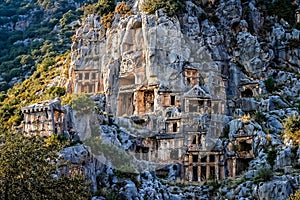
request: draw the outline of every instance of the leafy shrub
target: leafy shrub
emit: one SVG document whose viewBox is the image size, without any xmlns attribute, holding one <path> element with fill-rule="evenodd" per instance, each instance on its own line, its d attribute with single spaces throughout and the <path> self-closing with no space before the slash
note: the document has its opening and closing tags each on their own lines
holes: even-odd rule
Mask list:
<svg viewBox="0 0 300 200">
<path fill-rule="evenodd" d="M 85 17 L 86 17 L 91 14 L 95 14 L 96 12 L 96 5 L 92 4 L 87 4 L 89 5 L 85 5 L 83 8 L 83 12 Z"/>
<path fill-rule="evenodd" d="M 43 137 L 37 136 L 26 136 L 23 134 L 8 133 L 4 136 L 2 132 L 1 137 L 5 137 L 5 141 L 1 144 L 0 167 L 0 177 L 1 181 L 0 188 L 0 199 L 41 199 L 42 196 L 45 199 L 90 199 L 91 197 L 88 189 L 90 185 L 84 176 L 76 175 L 63 176 L 55 178 L 50 178 L 50 174 L 57 174 L 57 165 L 56 161 L 59 161 L 57 152 L 61 150 L 62 145 L 54 135 L 45 141 Z"/>
<path fill-rule="evenodd" d="M 131 13 L 130 11 L 131 9 L 132 8 L 123 1 L 117 5 L 115 9 L 115 13 L 117 14 L 126 15 L 130 15 Z"/>
<path fill-rule="evenodd" d="M 101 17 L 101 22 L 104 28 L 106 29 L 111 28 L 113 20 L 114 20 L 114 14 L 110 12 L 109 14 L 108 12 L 108 14 Z"/>
<path fill-rule="evenodd" d="M 92 113 L 94 112 L 95 104 L 93 100 L 87 95 L 74 95 L 71 101 L 71 106 L 76 112 L 77 110 L 77 114 L 88 113 Z"/>
<path fill-rule="evenodd" d="M 59 87 L 53 86 L 49 88 L 48 88 L 46 92 L 46 94 L 47 94 L 53 97 L 60 97 L 66 94 L 66 91 L 64 87 Z"/>
<path fill-rule="evenodd" d="M 55 63 L 54 59 L 49 58 L 45 59 L 38 67 L 38 70 L 42 72 L 43 72 L 47 71 L 49 67 L 54 65 Z"/>
<path fill-rule="evenodd" d="M 117 169 L 119 169 L 119 172 L 126 169 L 130 171 L 128 172 L 133 172 L 133 168 L 131 166 L 130 168 L 131 159 L 129 155 L 124 151 L 111 144 L 104 144 L 102 143 L 102 139 L 98 137 L 91 137 L 84 141 L 84 144 L 90 147 L 91 148 L 91 152 L 97 155 L 103 154 L 106 158 L 110 160 L 113 166 Z"/>
<path fill-rule="evenodd" d="M 283 124 L 284 128 L 284 132 L 283 137 L 288 140 L 292 140 L 293 144 L 297 146 L 300 146 L 300 116 L 291 116 L 290 118 L 289 116 Z"/>
<path fill-rule="evenodd" d="M 263 121 L 264 122 L 266 119 L 266 118 L 264 114 L 262 112 L 258 111 L 254 113 L 256 114 L 255 115 L 254 118 L 257 123 L 261 125 Z"/>
<path fill-rule="evenodd" d="M 111 12 L 113 12 L 115 7 L 114 0 L 99 0 L 96 6 L 97 14 L 99 14 L 101 16 L 109 14 Z"/>
<path fill-rule="evenodd" d="M 147 0 L 147 1 L 143 3 L 141 8 L 142 10 L 143 11 L 150 14 L 153 14 L 156 10 L 161 9 L 170 17 L 175 15 L 183 11 L 184 7 L 184 4 L 179 0 Z"/>
<path fill-rule="evenodd" d="M 123 164 L 125 165 L 122 165 L 116 169 L 116 176 L 120 178 L 133 178 L 131 177 L 136 175 L 136 171 L 135 168 L 134 168 L 131 166 L 127 164 Z"/>
<path fill-rule="evenodd" d="M 60 25 L 64 26 L 62 25 L 67 25 L 71 23 L 71 22 L 76 20 L 77 18 L 78 20 L 78 14 L 74 11 L 70 10 L 64 14 L 63 13 L 63 17 L 59 20 L 60 24 Z"/>
<path fill-rule="evenodd" d="M 262 168 L 258 170 L 257 174 L 254 179 L 255 179 L 255 182 L 263 182 L 270 181 L 273 176 L 273 173 L 271 169 L 267 168 Z"/>
<path fill-rule="evenodd" d="M 209 186 L 213 187 L 214 190 L 218 190 L 216 189 L 220 188 L 221 185 L 217 179 L 213 178 L 210 177 L 209 180 L 206 181 L 206 184 Z"/>
<path fill-rule="evenodd" d="M 117 192 L 113 190 L 109 190 L 106 187 L 98 189 L 98 191 L 92 196 L 102 196 L 106 198 L 108 200 L 118 200 L 118 194 Z"/>
<path fill-rule="evenodd" d="M 277 153 L 276 146 L 272 145 L 270 149 L 269 147 L 266 151 L 267 155 L 267 160 L 271 166 L 272 167 L 274 166 L 277 155 Z"/>
<path fill-rule="evenodd" d="M 297 190 L 293 195 L 292 193 L 288 199 L 289 200 L 299 200 L 300 198 L 300 190 Z"/>
<path fill-rule="evenodd" d="M 31 55 L 22 55 L 21 57 L 20 64 L 23 65 L 34 65 L 34 60 Z"/>
<path fill-rule="evenodd" d="M 275 89 L 275 82 L 273 78 L 272 77 L 268 78 L 268 79 L 264 81 L 267 92 L 272 93 Z"/>
</svg>

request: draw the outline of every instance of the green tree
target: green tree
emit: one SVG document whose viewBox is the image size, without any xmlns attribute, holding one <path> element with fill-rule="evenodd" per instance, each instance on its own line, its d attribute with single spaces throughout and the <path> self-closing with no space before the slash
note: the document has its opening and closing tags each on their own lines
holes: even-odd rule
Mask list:
<svg viewBox="0 0 300 200">
<path fill-rule="evenodd" d="M 4 137 L 2 137 L 3 145 L 1 146 L 0 165 L 0 199 L 4 199 L 8 200 L 15 199 L 90 199 L 89 185 L 84 176 L 74 175 L 56 176 L 58 165 L 58 159 L 57 152 L 62 148 L 62 143 L 54 135 L 46 140 L 39 136 L 25 136 L 22 134 L 8 134 Z"/>
<path fill-rule="evenodd" d="M 284 128 L 284 138 L 288 140 L 292 140 L 293 144 L 299 147 L 300 147 L 300 116 L 291 116 L 290 118 L 289 116 L 283 124 Z"/>
</svg>

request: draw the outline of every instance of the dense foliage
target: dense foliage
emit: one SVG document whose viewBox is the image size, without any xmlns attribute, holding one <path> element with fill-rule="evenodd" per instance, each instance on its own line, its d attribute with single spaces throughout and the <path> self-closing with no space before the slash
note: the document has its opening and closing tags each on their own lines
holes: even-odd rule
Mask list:
<svg viewBox="0 0 300 200">
<path fill-rule="evenodd" d="M 173 16 L 183 11 L 184 9 L 184 2 L 179 0 L 147 0 L 147 1 L 143 3 L 142 8 L 143 11 L 150 14 L 153 14 L 156 10 L 161 9 L 169 16 Z"/>
<path fill-rule="evenodd" d="M 22 134 L 7 134 L 5 137 L 5 141 L 1 147 L 0 162 L 0 199 L 6 199 L 8 200 L 15 199 L 90 199 L 89 187 L 89 184 L 83 175 L 74 175 L 70 174 L 61 176 L 57 176 L 57 168 L 59 168 L 59 163 L 66 165 L 64 161 L 59 159 L 57 153 L 61 148 L 63 144 L 58 138 L 53 135 L 51 138 L 45 139 L 39 136 L 25 136 Z"/>
<path fill-rule="evenodd" d="M 293 144 L 299 147 L 300 147 L 300 116 L 291 116 L 290 118 L 289 116 L 283 124 L 284 126 L 284 135 L 283 135 L 286 140 L 291 140 Z"/>
<path fill-rule="evenodd" d="M 5 91 L 13 85 L 14 83 L 22 81 L 22 78 L 27 77 L 36 69 L 36 64 L 40 63 L 46 58 L 52 58 L 55 56 L 65 52 L 69 49 L 71 42 L 71 37 L 74 33 L 77 24 L 72 22 L 78 20 L 83 13 L 82 9 L 75 6 L 75 3 L 71 4 L 66 0 L 61 0 L 57 1 L 51 0 L 37 0 L 27 1 L 23 0 L 17 1 L 6 0 L 0 2 L 0 90 Z M 84 1 L 82 0 L 75 0 L 74 2 L 81 3 Z"/>
<path fill-rule="evenodd" d="M 22 117 L 20 111 L 21 107 L 24 106 L 41 101 L 46 100 L 52 99 L 61 95 L 65 94 L 65 89 L 57 86 L 58 82 L 52 81 L 57 77 L 64 74 L 68 67 L 70 60 L 69 52 L 68 53 L 52 58 L 45 59 L 42 63 L 37 66 L 37 70 L 34 72 L 32 76 L 21 83 L 17 83 L 14 87 L 10 89 L 5 94 L 4 92 L 0 93 L 0 129 L 9 129 L 13 126 L 17 126 L 21 123 Z"/>
</svg>

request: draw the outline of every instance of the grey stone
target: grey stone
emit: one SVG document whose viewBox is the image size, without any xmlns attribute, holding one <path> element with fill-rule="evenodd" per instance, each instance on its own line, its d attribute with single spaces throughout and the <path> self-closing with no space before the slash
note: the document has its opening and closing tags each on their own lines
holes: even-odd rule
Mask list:
<svg viewBox="0 0 300 200">
<path fill-rule="evenodd" d="M 275 161 L 274 168 L 275 169 L 285 169 L 286 166 L 290 166 L 292 161 L 291 160 L 291 147 L 287 147 L 283 149 L 282 149 L 277 156 Z"/>
<path fill-rule="evenodd" d="M 279 200 L 284 200 L 288 198 L 293 191 L 292 187 L 289 181 L 285 181 L 276 180 L 272 181 L 263 183 L 260 184 L 257 190 L 257 192 L 259 199 L 272 200 L 274 199 Z"/>
</svg>

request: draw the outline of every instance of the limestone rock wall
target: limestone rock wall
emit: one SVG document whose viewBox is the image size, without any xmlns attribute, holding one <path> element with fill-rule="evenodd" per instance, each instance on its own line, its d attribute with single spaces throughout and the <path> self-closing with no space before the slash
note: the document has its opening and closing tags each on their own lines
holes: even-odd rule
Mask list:
<svg viewBox="0 0 300 200">
<path fill-rule="evenodd" d="M 276 146 L 277 155 L 274 168 L 282 170 L 291 167 L 291 158 L 283 158 L 289 154 L 279 136 L 283 130 L 283 119 L 294 114 L 300 115 L 293 105 L 299 98 L 299 79 L 296 75 L 299 70 L 299 47 L 297 42 L 299 38 L 299 31 L 295 29 L 288 29 L 286 23 L 279 21 L 272 16 L 265 16 L 256 1 L 224 0 L 216 2 L 203 1 L 197 6 L 190 1 L 186 1 L 186 11 L 174 17 L 169 17 L 159 9 L 152 16 L 138 11 L 142 1 L 131 1 L 134 13 L 126 18 L 115 13 L 111 28 L 104 29 L 98 16 L 91 15 L 86 18 L 77 32 L 72 47 L 72 58 L 70 74 L 73 93 L 92 93 L 103 92 L 106 97 L 106 111 L 117 116 L 115 123 L 140 137 L 149 137 L 148 143 L 149 153 L 143 157 L 149 160 L 156 158 L 160 160 L 177 161 L 187 164 L 184 172 L 189 179 L 200 180 L 201 178 L 194 175 L 201 171 L 209 171 L 211 167 L 193 168 L 191 164 L 195 165 L 202 163 L 201 158 L 205 156 L 205 163 L 213 160 L 221 164 L 211 170 L 222 168 L 225 176 L 235 176 L 248 169 L 256 170 L 272 167 L 267 159 L 266 147 Z M 276 81 L 273 91 L 269 91 L 265 81 L 269 78 Z M 235 191 L 236 195 L 244 196 L 253 185 L 249 183 L 249 187 Z M 263 196 L 262 191 L 270 186 L 266 184 L 259 187 L 254 195 Z M 212 155 L 210 160 L 208 150 L 215 148 L 222 154 Z M 277 198 L 284 198 L 291 193 L 291 188 L 286 192 Z M 270 30 L 264 28 L 267 21 L 272 24 Z M 256 113 L 262 114 L 260 119 L 253 119 Z M 195 106 L 191 102 L 200 101 L 201 106 Z M 226 136 L 225 122 L 229 122 Z M 180 151 L 173 151 L 179 143 Z M 267 193 L 264 198 L 273 198 Z M 221 132 L 225 138 L 219 139 Z M 245 16 L 245 9 L 250 13 Z M 202 132 L 208 133 L 204 138 Z M 291 71 L 286 73 L 287 67 Z M 158 154 L 151 154 L 152 150 Z"/>
</svg>

